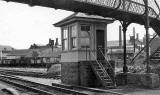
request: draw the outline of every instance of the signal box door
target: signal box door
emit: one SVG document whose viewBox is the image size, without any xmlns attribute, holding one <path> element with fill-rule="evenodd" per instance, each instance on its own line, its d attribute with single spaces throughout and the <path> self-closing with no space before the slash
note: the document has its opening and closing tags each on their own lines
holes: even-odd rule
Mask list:
<svg viewBox="0 0 160 95">
<path fill-rule="evenodd" d="M 97 42 L 96 40 L 97 46 L 96 45 L 97 49 L 97 60 L 105 60 L 105 56 L 104 58 L 105 54 L 105 31 L 103 30 L 96 30 L 96 36 Z"/>
</svg>

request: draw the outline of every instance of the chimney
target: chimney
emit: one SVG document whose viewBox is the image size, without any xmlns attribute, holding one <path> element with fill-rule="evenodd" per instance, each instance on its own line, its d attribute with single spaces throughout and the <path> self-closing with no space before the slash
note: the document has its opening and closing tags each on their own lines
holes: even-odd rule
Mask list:
<svg viewBox="0 0 160 95">
<path fill-rule="evenodd" d="M 8 48 L 4 48 L 4 51 L 8 50 L 6 49 Z"/>
<path fill-rule="evenodd" d="M 135 36 L 135 27 L 133 27 L 133 50 L 135 54 L 136 47 Z"/>
<path fill-rule="evenodd" d="M 133 27 L 133 36 L 135 40 L 135 27 Z"/>
<path fill-rule="evenodd" d="M 15 48 L 11 48 L 12 52 L 14 49 Z"/>
<path fill-rule="evenodd" d="M 122 28 L 123 27 L 119 26 L 119 47 L 122 47 Z"/>
<path fill-rule="evenodd" d="M 137 32 L 136 37 L 136 39 L 139 40 L 139 34 Z"/>
<path fill-rule="evenodd" d="M 58 46 L 59 45 L 58 40 L 58 38 L 56 38 L 55 46 Z"/>
<path fill-rule="evenodd" d="M 49 45 L 51 42 L 51 38 L 49 38 Z"/>
<path fill-rule="evenodd" d="M 51 45 L 54 46 L 54 40 L 51 40 Z"/>
</svg>

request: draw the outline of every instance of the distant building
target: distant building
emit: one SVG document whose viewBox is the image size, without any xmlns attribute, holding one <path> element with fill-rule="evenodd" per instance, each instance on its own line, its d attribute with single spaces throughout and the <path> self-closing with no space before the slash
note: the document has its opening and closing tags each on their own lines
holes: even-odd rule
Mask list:
<svg viewBox="0 0 160 95">
<path fill-rule="evenodd" d="M 32 45 L 31 45 L 29 49 L 18 49 L 10 51 L 6 57 L 7 58 L 3 60 L 3 64 L 10 64 L 14 65 L 14 64 L 18 65 L 33 64 L 41 64 L 56 63 L 58 62 L 59 63 L 61 56 L 60 57 L 61 51 L 61 47 L 57 45 L 58 46 L 53 45 L 52 47 L 47 44 L 48 45 L 40 45 L 34 44 Z"/>
<path fill-rule="evenodd" d="M 117 62 L 117 65 L 120 65 L 120 63 L 123 63 L 123 53 L 124 51 L 123 46 L 123 42 L 121 32 L 122 31 L 120 26 L 119 33 L 119 40 L 107 41 L 107 47 L 108 49 L 107 53 L 109 57 Z M 144 47 L 143 41 L 139 39 L 139 35 L 137 34 L 136 38 L 135 35 L 129 37 L 131 38 L 128 40 L 126 40 L 126 48 L 127 50 L 126 49 L 127 56 L 127 60 L 128 62 L 126 63 L 129 63 L 136 53 Z"/>
<path fill-rule="evenodd" d="M 0 46 L 1 50 L 0 51 L 0 64 L 3 64 L 4 61 L 2 60 L 6 60 L 6 62 L 9 62 L 8 58 L 8 54 L 9 56 L 10 52 L 14 50 L 14 48 L 12 48 L 9 46 Z M 1 48 L 4 47 L 3 49 Z"/>
</svg>

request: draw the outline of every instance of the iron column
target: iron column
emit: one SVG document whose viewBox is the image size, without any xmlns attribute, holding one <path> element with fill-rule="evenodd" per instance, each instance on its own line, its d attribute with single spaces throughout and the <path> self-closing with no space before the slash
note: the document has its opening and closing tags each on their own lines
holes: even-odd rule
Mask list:
<svg viewBox="0 0 160 95">
<path fill-rule="evenodd" d="M 126 34 L 127 28 L 129 24 L 128 22 L 124 21 L 122 22 L 123 32 L 123 46 L 124 50 L 123 59 L 124 61 L 123 72 L 126 73 L 128 72 L 127 62 L 127 58 L 126 45 Z"/>
<path fill-rule="evenodd" d="M 147 61 L 146 59 L 147 63 L 147 67 L 146 65 L 147 73 L 151 72 L 149 71 L 150 67 L 149 66 L 150 62 L 148 61 L 150 61 L 149 56 L 149 19 L 148 6 L 148 0 L 144 0 L 145 6 L 145 22 L 146 36 L 146 55 Z"/>
</svg>

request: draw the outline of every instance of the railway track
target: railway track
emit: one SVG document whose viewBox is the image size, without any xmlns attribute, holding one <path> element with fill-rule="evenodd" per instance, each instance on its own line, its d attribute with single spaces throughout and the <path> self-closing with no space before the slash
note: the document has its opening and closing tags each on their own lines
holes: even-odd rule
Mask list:
<svg viewBox="0 0 160 95">
<path fill-rule="evenodd" d="M 11 85 L 13 85 L 17 87 L 25 89 L 31 91 L 35 93 L 38 93 L 38 95 L 64 95 L 68 94 L 73 95 L 88 95 L 90 94 L 74 90 L 61 87 L 55 86 L 50 86 L 46 85 L 33 82 L 26 80 L 13 76 L 9 74 L 2 74 L 1 72 L 0 77 L 0 81 L 2 81 Z"/>
<path fill-rule="evenodd" d="M 16 75 L 27 76 L 35 77 L 42 78 L 51 78 L 60 79 L 61 76 L 59 75 L 50 76 L 46 73 L 38 72 L 30 72 L 24 71 L 12 70 L 8 70 L 0 69 L 0 73 L 1 72 L 8 74 Z"/>
<path fill-rule="evenodd" d="M 32 91 L 36 93 L 38 93 L 38 95 L 64 95 L 68 94 L 73 95 L 99 95 L 101 93 L 106 93 L 103 95 L 123 95 L 125 94 L 114 92 L 109 90 L 105 90 L 92 88 L 83 87 L 79 86 L 67 85 L 62 84 L 52 83 L 52 86 L 50 86 L 46 85 L 33 82 L 27 80 L 14 76 L 13 76 L 11 72 L 14 72 L 11 70 L 7 70 L 1 71 L 0 69 L 0 81 L 2 81 L 16 86 L 17 87 L 24 88 L 28 90 Z M 25 73 L 24 71 L 20 71 L 21 73 Z M 35 74 L 34 71 L 33 73 Z"/>
<path fill-rule="evenodd" d="M 101 89 L 95 88 L 91 88 L 79 86 L 72 85 L 68 85 L 64 84 L 66 85 L 62 84 L 52 83 L 53 86 L 64 87 L 65 88 L 77 90 L 81 91 L 85 91 L 98 92 L 94 94 L 97 95 L 99 94 L 97 93 L 106 93 L 104 94 L 102 95 L 125 95 L 122 93 L 114 92 L 110 90 Z"/>
<path fill-rule="evenodd" d="M 99 95 L 103 93 L 104 94 L 105 92 L 105 95 L 123 95 L 123 94 L 115 92 L 108 91 L 104 90 L 94 89 L 83 87 L 73 86 L 58 84 L 54 84 L 53 82 L 52 86 L 41 84 L 33 82 L 26 80 L 23 79 L 9 74 L 0 73 L 0 81 L 2 81 L 14 86 L 18 87 L 31 91 L 35 93 L 38 93 L 38 95 L 67 95 L 65 94 L 74 95 Z"/>
</svg>

